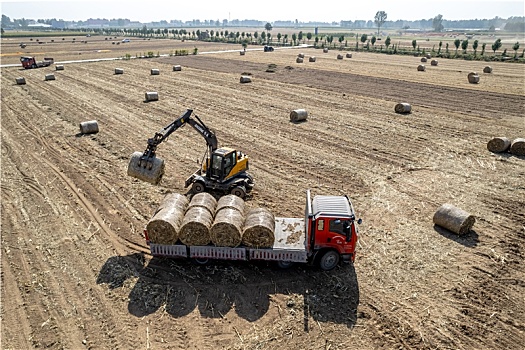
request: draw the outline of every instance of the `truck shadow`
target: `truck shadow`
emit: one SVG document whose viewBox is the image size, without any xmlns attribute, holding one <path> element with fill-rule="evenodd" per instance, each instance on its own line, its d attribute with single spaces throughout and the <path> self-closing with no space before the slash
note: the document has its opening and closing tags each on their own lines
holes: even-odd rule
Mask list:
<svg viewBox="0 0 525 350">
<path fill-rule="evenodd" d="M 203 317 L 220 318 L 234 310 L 237 315 L 248 321 L 257 321 L 272 308 L 280 313 L 303 313 L 305 330 L 309 330 L 308 320 L 345 324 L 350 328 L 356 323 L 359 300 L 359 291 L 356 273 L 353 264 L 339 266 L 331 272 L 324 272 L 317 268 L 306 266 L 296 266 L 283 270 L 265 262 L 235 262 L 217 261 L 205 266 L 196 266 L 188 261 L 154 257 L 146 263 L 143 255 L 137 253 L 126 256 L 117 256 L 109 258 L 101 269 L 97 278 L 97 284 L 105 284 L 111 289 L 122 288 L 127 280 L 132 278 L 137 279 L 129 294 L 128 310 L 133 316 L 142 317 L 163 310 L 174 317 L 182 317 L 189 314 L 197 308 Z"/>
</svg>

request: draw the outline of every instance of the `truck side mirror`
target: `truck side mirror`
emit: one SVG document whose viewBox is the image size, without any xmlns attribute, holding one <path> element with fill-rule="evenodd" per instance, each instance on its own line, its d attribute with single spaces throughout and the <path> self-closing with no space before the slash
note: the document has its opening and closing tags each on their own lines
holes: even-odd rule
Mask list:
<svg viewBox="0 0 525 350">
<path fill-rule="evenodd" d="M 357 221 L 357 224 L 360 225 L 362 224 L 362 220 L 360 217 Z"/>
</svg>

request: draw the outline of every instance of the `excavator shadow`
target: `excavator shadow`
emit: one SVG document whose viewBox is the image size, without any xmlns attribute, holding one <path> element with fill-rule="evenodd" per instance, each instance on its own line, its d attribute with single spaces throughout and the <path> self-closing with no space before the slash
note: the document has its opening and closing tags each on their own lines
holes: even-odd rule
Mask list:
<svg viewBox="0 0 525 350">
<path fill-rule="evenodd" d="M 297 265 L 285 270 L 280 269 L 266 262 L 239 262 L 215 261 L 205 266 L 199 266 L 189 261 L 154 257 L 147 261 L 143 255 L 138 253 L 126 256 L 117 256 L 109 258 L 101 269 L 97 279 L 97 284 L 106 284 L 111 290 L 129 285 L 127 279 L 136 278 L 129 294 L 128 311 L 136 317 L 142 317 L 163 310 L 174 317 L 184 317 L 197 308 L 203 317 L 221 318 L 233 311 L 240 317 L 249 321 L 255 321 L 263 317 L 268 313 L 275 313 L 276 317 L 285 317 L 291 314 L 303 314 L 305 332 L 309 329 L 311 321 L 330 322 L 346 325 L 351 328 L 357 321 L 357 310 L 359 303 L 359 292 L 357 276 L 353 264 L 342 265 L 327 273 L 315 267 Z"/>
</svg>

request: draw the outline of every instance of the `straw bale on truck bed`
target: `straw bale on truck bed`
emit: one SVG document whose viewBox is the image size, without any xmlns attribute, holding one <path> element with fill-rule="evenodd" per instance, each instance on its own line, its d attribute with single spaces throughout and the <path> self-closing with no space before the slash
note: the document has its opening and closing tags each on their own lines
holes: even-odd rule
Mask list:
<svg viewBox="0 0 525 350">
<path fill-rule="evenodd" d="M 247 246 L 259 248 L 269 248 L 273 246 L 275 238 L 274 234 L 275 228 L 275 217 L 267 208 L 254 208 L 247 213 L 242 237 L 242 243 Z"/>
<path fill-rule="evenodd" d="M 242 228 L 244 221 L 244 215 L 236 209 L 232 208 L 223 208 L 216 213 L 215 219 L 211 228 L 211 240 L 213 244 L 217 246 L 236 247 L 242 242 Z"/>
</svg>

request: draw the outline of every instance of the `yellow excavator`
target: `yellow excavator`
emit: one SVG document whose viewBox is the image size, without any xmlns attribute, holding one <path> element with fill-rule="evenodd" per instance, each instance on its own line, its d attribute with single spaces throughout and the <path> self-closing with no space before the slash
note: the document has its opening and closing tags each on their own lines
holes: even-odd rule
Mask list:
<svg viewBox="0 0 525 350">
<path fill-rule="evenodd" d="M 215 135 L 190 108 L 184 114 L 155 134 L 153 138 L 148 138 L 146 150 L 142 153 L 136 151 L 132 156 L 128 166 L 128 175 L 153 184 L 158 184 L 164 173 L 164 161 L 156 156 L 157 147 L 175 131 L 187 124 L 191 125 L 206 140 L 207 150 L 200 168 L 185 181 L 185 187 L 191 186 L 192 191 L 196 193 L 214 190 L 235 195 L 242 198 L 254 188 L 254 179 L 247 171 L 249 167 L 249 161 L 248 156 L 232 148 L 226 147 L 218 148 L 218 142 Z"/>
</svg>

